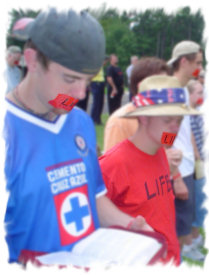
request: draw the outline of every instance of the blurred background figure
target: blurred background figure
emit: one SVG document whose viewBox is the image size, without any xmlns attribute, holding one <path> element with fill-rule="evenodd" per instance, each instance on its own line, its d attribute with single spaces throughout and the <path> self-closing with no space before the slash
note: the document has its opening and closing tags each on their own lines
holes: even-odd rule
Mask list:
<svg viewBox="0 0 209 275">
<path fill-rule="evenodd" d="M 110 65 L 107 69 L 107 83 L 108 95 L 107 97 L 108 101 L 108 105 L 109 115 L 111 114 L 117 109 L 121 106 L 121 102 L 124 90 L 124 83 L 123 74 L 122 70 L 118 66 L 118 58 L 115 54 L 111 54 L 110 57 Z"/>
<path fill-rule="evenodd" d="M 182 256 L 195 261 L 204 261 L 204 255 L 197 249 L 193 246 L 192 239 L 192 224 L 194 220 L 194 216 L 195 202 L 194 198 L 195 194 L 194 183 L 195 158 L 196 146 L 194 136 L 191 128 L 190 117 L 186 115 L 183 120 L 178 134 L 175 140 L 173 147 L 182 151 L 183 157 L 179 169 L 179 173 L 177 172 L 173 177 L 173 184 L 175 196 L 176 216 L 176 227 L 181 247 Z M 187 40 L 183 40 L 175 45 L 173 49 L 171 59 L 168 61 L 168 65 L 173 69 L 173 74 L 180 82 L 185 91 L 186 104 L 190 106 L 189 97 L 189 93 L 187 87 L 188 82 L 199 74 L 199 72 L 203 69 L 202 65 L 203 61 L 203 52 L 199 44 L 193 41 Z"/>
<path fill-rule="evenodd" d="M 20 47 L 18 46 L 13 46 L 15 45 L 8 47 L 6 54 L 6 69 L 4 73 L 7 85 L 7 88 L 6 93 L 7 93 L 12 90 L 19 84 L 21 80 L 23 75 L 21 69 L 18 67 L 20 59 L 21 59 L 22 51 Z"/>
<path fill-rule="evenodd" d="M 192 242 L 194 247 L 199 248 L 204 245 L 204 241 L 202 236 L 200 233 L 200 228 L 204 228 L 204 222 L 207 211 L 203 204 L 206 198 L 206 195 L 203 189 L 205 185 L 206 180 L 204 172 L 204 153 L 203 149 L 204 145 L 204 121 L 202 116 L 190 116 L 191 127 L 193 132 L 196 145 L 197 149 L 195 153 L 195 171 L 194 175 L 195 191 L 195 217 L 194 221 L 192 225 Z M 202 104 L 204 99 L 203 86 L 199 80 L 190 80 L 187 85 L 190 97 L 190 106 L 194 108 L 198 108 L 199 109 Z"/>
<path fill-rule="evenodd" d="M 138 59 L 139 61 L 138 56 L 131 56 L 130 63 L 131 64 L 127 67 L 126 72 L 128 85 L 129 93 L 129 101 L 131 101 L 132 96 L 133 96 L 130 90 L 130 83 L 131 73 L 133 68 L 136 63 L 137 65 Z"/>
<path fill-rule="evenodd" d="M 105 76 L 104 67 L 108 61 L 110 57 L 106 56 L 104 61 L 103 64 L 103 65 L 97 75 L 92 79 L 91 86 L 91 90 L 93 98 L 93 101 L 91 111 L 91 117 L 93 120 L 95 124 L 96 124 L 102 125 L 101 116 L 103 108 L 104 100 L 105 81 Z"/>
<path fill-rule="evenodd" d="M 205 79 L 205 71 L 203 70 L 202 69 L 197 77 L 197 80 L 203 85 L 204 85 Z"/>
<path fill-rule="evenodd" d="M 122 117 L 127 113 L 134 110 L 136 108 L 132 102 L 129 102 L 117 109 L 108 119 L 105 126 L 104 135 L 104 153 L 118 143 L 126 139 L 134 134 L 137 129 L 138 125 L 138 120 L 134 118 L 130 119 Z M 157 74 L 167 74 L 169 70 L 167 65 L 165 61 L 161 59 L 154 57 L 144 57 L 139 59 L 139 60 L 135 65 L 132 72 L 130 84 L 130 89 L 132 97 L 136 95 L 139 87 L 139 83 L 145 78 L 152 75 Z"/>
<path fill-rule="evenodd" d="M 22 53 L 20 60 L 19 61 L 18 68 L 21 70 L 22 74 L 22 78 L 24 78 L 26 76 L 27 72 L 27 67 L 25 61 L 24 56 Z"/>
</svg>

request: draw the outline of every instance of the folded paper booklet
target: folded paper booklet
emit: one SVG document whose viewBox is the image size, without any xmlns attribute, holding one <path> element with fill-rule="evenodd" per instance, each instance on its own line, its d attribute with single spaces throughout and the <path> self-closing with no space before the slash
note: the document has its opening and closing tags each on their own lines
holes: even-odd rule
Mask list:
<svg viewBox="0 0 209 275">
<path fill-rule="evenodd" d="M 137 232 L 128 231 L 118 227 L 116 228 L 100 228 L 76 244 L 71 252 L 63 251 L 52 253 L 36 257 L 39 262 L 44 265 L 72 265 L 86 268 L 91 267 L 97 264 L 101 264 L 106 266 L 115 264 L 116 265 L 124 265 L 129 266 L 153 264 L 166 253 L 166 245 L 164 240 L 160 234 L 153 232 L 147 232 L 143 231 Z"/>
</svg>

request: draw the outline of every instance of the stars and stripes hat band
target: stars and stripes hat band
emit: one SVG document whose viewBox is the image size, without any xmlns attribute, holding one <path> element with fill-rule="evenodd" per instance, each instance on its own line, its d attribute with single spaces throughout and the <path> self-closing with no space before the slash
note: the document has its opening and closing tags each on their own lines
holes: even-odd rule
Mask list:
<svg viewBox="0 0 209 275">
<path fill-rule="evenodd" d="M 164 116 L 187 115 L 198 115 L 202 113 L 186 105 L 186 101 L 185 90 L 181 86 L 177 78 L 172 76 L 162 75 L 155 75 L 146 78 L 140 83 L 138 93 L 137 95 L 133 97 L 132 101 L 136 108 L 134 111 L 127 113 L 124 117 L 150 116 Z"/>
<path fill-rule="evenodd" d="M 185 103 L 186 99 L 185 98 L 185 94 L 184 89 L 180 88 L 170 88 L 166 89 L 164 88 L 159 90 L 155 89 L 150 90 L 139 93 L 134 97 L 133 98 L 133 102 L 136 107 L 148 105 L 158 104 L 173 103 Z"/>
</svg>

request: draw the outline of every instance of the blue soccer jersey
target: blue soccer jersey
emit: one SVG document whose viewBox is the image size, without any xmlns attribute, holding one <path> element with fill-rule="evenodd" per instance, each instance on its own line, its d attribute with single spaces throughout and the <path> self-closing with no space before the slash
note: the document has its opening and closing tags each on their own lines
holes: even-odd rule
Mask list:
<svg viewBox="0 0 209 275">
<path fill-rule="evenodd" d="M 23 110 L 8 102 L 8 110 L 5 117 L 5 127 L 6 153 L 5 171 L 9 196 L 5 217 L 6 233 L 6 239 L 9 248 L 10 262 L 17 261 L 22 251 L 31 251 L 44 253 L 48 253 L 63 250 L 71 250 L 75 243 L 92 232 L 99 227 L 99 222 L 96 209 L 96 197 L 103 195 L 106 191 L 101 174 L 97 158 L 96 149 L 96 142 L 94 126 L 88 115 L 80 109 L 76 107 L 68 114 L 57 117 L 56 121 L 52 122 L 47 121 L 33 115 Z"/>
</svg>

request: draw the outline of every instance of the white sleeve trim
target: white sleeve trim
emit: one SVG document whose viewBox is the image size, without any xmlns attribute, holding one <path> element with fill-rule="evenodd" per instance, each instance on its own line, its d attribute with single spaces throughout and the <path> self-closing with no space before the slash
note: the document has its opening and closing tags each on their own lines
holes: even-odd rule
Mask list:
<svg viewBox="0 0 209 275">
<path fill-rule="evenodd" d="M 105 188 L 106 189 L 96 194 L 96 199 L 106 194 L 107 193 L 107 189 Z"/>
</svg>

